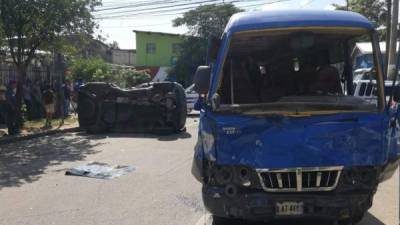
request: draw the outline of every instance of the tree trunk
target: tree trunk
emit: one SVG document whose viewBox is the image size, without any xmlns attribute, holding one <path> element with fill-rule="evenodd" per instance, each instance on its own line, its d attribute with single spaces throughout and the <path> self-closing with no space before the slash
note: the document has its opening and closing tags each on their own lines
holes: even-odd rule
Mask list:
<svg viewBox="0 0 400 225">
<path fill-rule="evenodd" d="M 23 124 L 23 116 L 22 112 L 23 98 L 23 85 L 25 81 L 26 77 L 26 67 L 23 65 L 16 65 L 17 71 L 17 91 L 16 95 L 17 105 L 16 116 L 17 120 L 17 124 L 19 128 L 22 128 Z"/>
</svg>

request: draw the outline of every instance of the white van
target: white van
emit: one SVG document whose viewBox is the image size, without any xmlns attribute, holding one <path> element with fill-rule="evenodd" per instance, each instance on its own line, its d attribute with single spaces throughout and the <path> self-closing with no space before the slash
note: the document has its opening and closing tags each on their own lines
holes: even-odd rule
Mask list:
<svg viewBox="0 0 400 225">
<path fill-rule="evenodd" d="M 377 93 L 376 80 L 357 80 L 359 81 L 354 81 L 354 96 L 356 96 L 362 98 L 367 101 L 372 103 L 377 101 Z M 389 91 L 393 85 L 393 81 L 387 80 L 385 82 L 385 90 Z M 389 99 L 387 95 L 386 97 L 386 101 L 390 100 Z M 396 86 L 400 85 L 398 84 L 400 83 L 396 82 Z"/>
<path fill-rule="evenodd" d="M 193 109 L 194 111 L 194 106 L 197 100 L 199 95 L 198 94 L 194 89 L 194 83 L 185 90 L 186 95 L 187 111 L 189 114 Z"/>
</svg>

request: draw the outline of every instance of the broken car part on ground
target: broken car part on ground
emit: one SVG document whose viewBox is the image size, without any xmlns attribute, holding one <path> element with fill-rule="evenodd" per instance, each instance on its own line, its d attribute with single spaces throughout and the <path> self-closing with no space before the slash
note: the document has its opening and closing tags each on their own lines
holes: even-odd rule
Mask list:
<svg viewBox="0 0 400 225">
<path fill-rule="evenodd" d="M 111 166 L 106 163 L 94 162 L 92 162 L 85 165 L 78 166 L 67 170 L 65 174 L 65 175 L 78 176 L 79 176 L 102 179 L 112 179 L 126 174 L 135 170 L 135 168 L 131 166 Z"/>
</svg>

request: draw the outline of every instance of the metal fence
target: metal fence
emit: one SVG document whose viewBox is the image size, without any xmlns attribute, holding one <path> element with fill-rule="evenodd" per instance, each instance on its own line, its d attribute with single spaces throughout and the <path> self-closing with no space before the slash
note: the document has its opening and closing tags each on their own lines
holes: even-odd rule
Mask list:
<svg viewBox="0 0 400 225">
<path fill-rule="evenodd" d="M 26 71 L 27 79 L 29 79 L 32 81 L 38 81 L 42 82 L 47 81 L 51 82 L 54 76 L 54 73 L 50 66 L 45 66 L 39 67 L 35 66 L 29 66 Z M 11 64 L 0 64 L 0 83 L 4 84 L 8 84 L 10 80 L 17 80 L 17 70 L 15 66 Z"/>
</svg>

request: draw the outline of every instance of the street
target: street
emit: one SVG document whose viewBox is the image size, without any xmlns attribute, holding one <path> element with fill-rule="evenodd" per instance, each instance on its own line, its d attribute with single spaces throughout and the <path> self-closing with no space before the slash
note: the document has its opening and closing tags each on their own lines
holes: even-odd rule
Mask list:
<svg viewBox="0 0 400 225">
<path fill-rule="evenodd" d="M 122 134 L 90 135 L 83 133 L 74 133 L 51 136 L 0 146 L 0 225 L 33 224 L 45 225 L 50 224 L 124 224 L 147 225 L 211 225 L 212 221 L 202 205 L 201 194 L 201 185 L 191 176 L 191 166 L 194 146 L 196 142 L 198 118 L 192 117 L 187 120 L 187 132 L 168 136 L 159 136 L 140 134 Z M 398 225 L 398 191 L 398 172 L 392 178 L 381 185 L 375 197 L 373 206 L 360 225 Z M 65 176 L 65 171 L 69 168 L 94 161 L 116 165 L 127 165 L 135 167 L 134 171 L 118 178 L 106 180 L 74 176 Z M 299 221 L 288 221 L 283 224 L 299 224 Z"/>
</svg>

